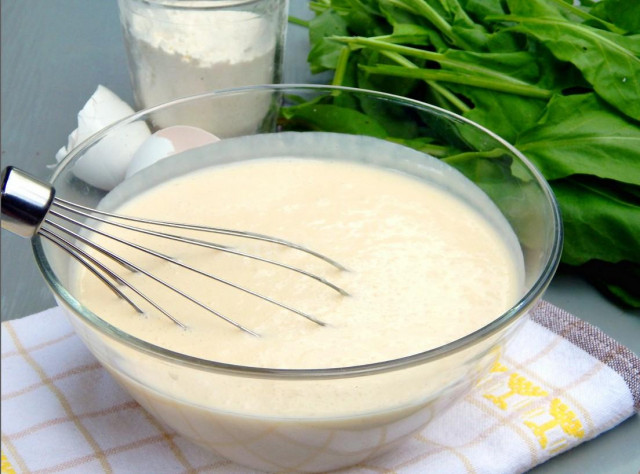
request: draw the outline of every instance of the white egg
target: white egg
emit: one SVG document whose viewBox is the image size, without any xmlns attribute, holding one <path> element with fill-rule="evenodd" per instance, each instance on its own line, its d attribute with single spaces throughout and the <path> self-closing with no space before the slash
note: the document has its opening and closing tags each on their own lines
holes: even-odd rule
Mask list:
<svg viewBox="0 0 640 474">
<path fill-rule="evenodd" d="M 160 160 L 172 155 L 192 148 L 196 148 L 220 140 L 215 135 L 198 128 L 190 126 L 182 126 L 178 125 L 165 128 L 157 131 L 146 140 L 135 153 L 126 171 L 126 179 L 139 171 Z"/>
<path fill-rule="evenodd" d="M 127 168 L 135 152 L 150 135 L 149 127 L 143 122 L 139 121 L 124 126 L 117 132 L 103 139 L 91 148 L 78 160 L 73 169 L 74 174 L 80 179 L 100 189 L 109 190 L 124 180 Z M 60 149 L 56 155 L 57 162 L 61 160 L 74 148 L 89 137 L 115 122 L 134 113 L 132 108 L 106 87 L 100 84 L 78 115 L 78 127 L 69 136 L 67 146 Z"/>
</svg>

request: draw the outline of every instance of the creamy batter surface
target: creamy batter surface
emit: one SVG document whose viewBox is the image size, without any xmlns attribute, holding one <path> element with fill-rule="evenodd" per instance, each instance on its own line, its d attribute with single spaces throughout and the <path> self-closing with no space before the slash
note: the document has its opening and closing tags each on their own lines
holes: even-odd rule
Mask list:
<svg viewBox="0 0 640 474">
<path fill-rule="evenodd" d="M 239 256 L 139 235 L 128 237 L 206 271 L 314 315 L 328 325 L 323 328 L 291 312 L 223 284 L 128 248 L 118 248 L 116 252 L 261 335 L 252 337 L 145 277 L 111 266 L 189 327 L 184 330 L 143 302 L 146 314 L 139 315 L 88 272 L 79 268 L 79 299 L 99 316 L 132 335 L 168 349 L 211 360 L 244 365 L 283 368 L 323 368 L 358 365 L 406 356 L 445 344 L 478 329 L 498 317 L 521 296 L 522 266 L 504 236 L 512 230 L 496 228 L 478 211 L 448 191 L 398 172 L 350 162 L 284 157 L 248 161 L 200 170 L 155 187 L 117 209 L 124 214 L 252 231 L 275 236 L 305 245 L 342 263 L 350 271 L 344 272 L 301 252 L 268 243 L 211 235 L 198 237 L 318 273 L 351 293 L 344 297 L 328 287 L 295 272 Z"/>
</svg>

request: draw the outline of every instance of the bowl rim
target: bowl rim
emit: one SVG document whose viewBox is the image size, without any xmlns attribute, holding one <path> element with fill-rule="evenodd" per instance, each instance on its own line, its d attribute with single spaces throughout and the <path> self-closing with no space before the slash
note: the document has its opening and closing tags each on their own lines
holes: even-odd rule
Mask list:
<svg viewBox="0 0 640 474">
<path fill-rule="evenodd" d="M 563 239 L 563 228 L 559 206 L 550 186 L 538 169 L 519 151 L 505 140 L 486 128 L 457 114 L 427 103 L 383 92 L 349 87 L 314 84 L 265 84 L 223 89 L 184 97 L 138 111 L 106 127 L 86 139 L 70 152 L 57 165 L 50 179 L 52 184 L 73 159 L 115 129 L 123 127 L 155 112 L 180 104 L 217 96 L 259 91 L 280 92 L 303 90 L 329 93 L 339 91 L 372 96 L 444 115 L 478 129 L 498 142 L 519 159 L 533 175 L 551 206 L 553 239 L 547 260 L 538 277 L 529 290 L 507 311 L 481 328 L 451 342 L 416 354 L 388 360 L 360 365 L 341 367 L 305 369 L 289 369 L 247 366 L 220 362 L 196 357 L 169 350 L 130 335 L 110 324 L 83 306 L 64 286 L 56 276 L 46 257 L 42 243 L 42 238 L 35 234 L 31 241 L 36 262 L 46 282 L 59 304 L 70 308 L 79 319 L 101 333 L 121 343 L 150 355 L 182 365 L 207 371 L 257 378 L 294 379 L 330 379 L 362 376 L 408 368 L 445 357 L 469 347 L 475 342 L 489 337 L 517 320 L 535 305 L 550 283 L 560 261 Z"/>
</svg>

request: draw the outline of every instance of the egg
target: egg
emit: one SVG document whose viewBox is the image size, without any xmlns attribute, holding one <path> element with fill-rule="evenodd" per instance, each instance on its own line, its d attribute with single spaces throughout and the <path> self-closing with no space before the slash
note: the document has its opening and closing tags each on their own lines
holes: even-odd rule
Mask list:
<svg viewBox="0 0 640 474">
<path fill-rule="evenodd" d="M 192 148 L 196 148 L 220 140 L 216 136 L 204 130 L 195 127 L 178 125 L 164 128 L 159 130 L 144 141 L 140 147 L 135 153 L 130 162 L 126 171 L 126 179 L 139 171 L 160 160 L 172 155 Z"/>
<path fill-rule="evenodd" d="M 110 190 L 125 179 L 127 169 L 134 153 L 151 134 L 147 124 L 141 121 L 137 121 L 124 126 L 116 133 L 110 134 L 96 144 L 81 157 L 73 168 L 73 172 L 75 176 L 91 185 L 103 190 Z M 135 113 L 132 108 L 106 87 L 99 85 L 96 90 L 78 114 L 78 127 L 69 135 L 67 146 L 60 149 L 56 155 L 56 161 L 60 161 L 72 150 L 89 137 L 117 121 Z"/>
</svg>

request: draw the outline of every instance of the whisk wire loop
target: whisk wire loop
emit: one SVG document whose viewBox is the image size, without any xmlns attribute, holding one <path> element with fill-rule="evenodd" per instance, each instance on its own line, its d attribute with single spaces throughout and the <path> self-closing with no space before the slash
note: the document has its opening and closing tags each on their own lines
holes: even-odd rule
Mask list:
<svg viewBox="0 0 640 474">
<path fill-rule="evenodd" d="M 148 219 L 109 212 L 91 208 L 56 197 L 52 205 L 63 207 L 68 211 L 79 213 L 83 211 L 90 213 L 89 217 L 96 219 L 95 215 L 101 215 L 113 219 L 117 219 L 159 226 L 212 233 L 250 239 L 259 240 L 280 245 L 303 252 L 322 260 L 341 271 L 349 271 L 346 267 L 333 259 L 312 249 L 293 242 L 267 235 L 253 232 L 190 224 Z M 108 224 L 117 224 L 112 220 L 108 220 Z M 192 242 L 196 241 L 194 238 Z"/>
<path fill-rule="evenodd" d="M 127 282 L 121 278 L 102 263 L 68 240 L 61 236 L 50 231 L 49 229 L 42 227 L 40 230 L 40 235 L 55 244 L 75 259 L 91 272 L 119 297 L 124 299 L 128 303 L 140 314 L 144 312 L 140 307 L 116 286 L 109 281 L 102 273 L 106 274 L 111 278 L 118 283 L 129 287 Z M 94 267 L 98 268 L 103 272 L 97 271 Z"/>
<path fill-rule="evenodd" d="M 316 280 L 345 296 L 349 296 L 347 292 L 338 286 L 320 276 L 299 268 L 280 262 L 249 253 L 236 250 L 229 247 L 184 236 L 156 231 L 140 227 L 128 225 L 92 215 L 65 205 L 65 203 L 58 203 L 59 199 L 55 198 L 52 206 L 57 206 L 91 219 L 113 226 L 149 235 L 208 248 L 248 258 L 284 268 Z M 99 214 L 108 216 L 112 218 L 129 220 L 154 225 L 167 225 L 168 222 L 140 219 L 100 211 Z M 174 223 L 169 227 L 210 232 L 207 227 Z M 107 237 L 111 238 L 112 236 L 85 225 L 80 224 L 77 220 L 73 222 Z M 286 241 L 278 239 L 269 239 L 268 242 L 286 245 Z M 295 249 L 309 253 L 312 251 L 297 245 Z M 243 236 L 237 231 L 229 231 L 226 235 Z M 57 212 L 54 214 L 66 220 L 71 220 L 66 216 Z M 219 228 L 213 228 L 213 233 L 221 233 Z M 325 257 L 324 260 L 333 265 L 332 260 Z M 246 238 L 256 238 L 255 234 Z M 340 269 L 347 270 L 339 264 Z M 51 208 L 52 213 L 56 212 Z M 261 238 L 258 240 L 266 240 Z"/>
<path fill-rule="evenodd" d="M 281 267 L 313 279 L 344 296 L 350 295 L 345 290 L 320 276 L 297 267 L 215 243 L 181 235 L 123 223 L 117 220 L 134 222 L 148 226 L 156 226 L 224 235 L 257 240 L 284 246 L 313 256 L 342 271 L 346 271 L 345 267 L 331 258 L 298 244 L 264 234 L 220 228 L 155 220 L 117 214 L 95 209 L 55 197 L 55 191 L 49 184 L 13 167 L 6 167 L 2 173 L 2 227 L 23 237 L 29 237 L 38 234 L 62 249 L 86 268 L 117 295 L 122 298 L 140 313 L 145 312 L 115 284 L 125 286 L 182 328 L 189 328 L 186 324 L 158 305 L 155 301 L 75 243 L 83 243 L 133 272 L 139 272 L 246 333 L 259 337 L 255 332 L 221 313 L 138 265 L 118 255 L 87 237 L 84 232 L 76 232 L 53 219 L 59 219 L 86 231 L 102 236 L 191 271 L 292 312 L 322 326 L 327 324 L 305 312 L 245 287 L 184 263 L 175 258 L 109 233 L 70 216 L 69 213 L 109 225 L 136 232 L 220 251 Z M 61 234 L 69 235 L 73 241 L 66 238 Z"/>
<path fill-rule="evenodd" d="M 67 216 L 52 212 L 56 215 L 73 224 L 140 251 L 161 259 L 239 290 L 285 309 L 301 316 L 321 326 L 325 326 L 326 324 L 307 313 L 255 291 L 189 265 L 152 249 L 102 231 Z M 255 335 L 253 332 L 181 291 L 174 286 L 156 277 L 138 266 L 90 240 L 50 220 L 46 220 L 47 224 L 55 227 L 59 230 L 73 235 L 77 239 L 90 246 L 130 270 L 140 272 L 159 283 L 227 321 L 240 329 Z M 162 233 L 151 233 L 156 236 L 165 237 Z M 132 230 L 139 230 L 133 226 Z M 170 318 L 175 321 L 175 317 Z"/>
</svg>

